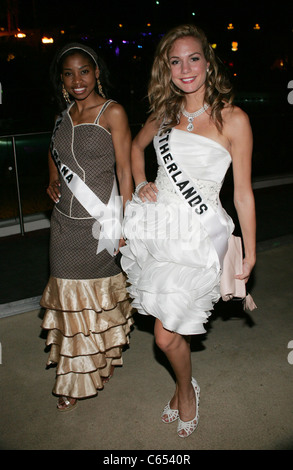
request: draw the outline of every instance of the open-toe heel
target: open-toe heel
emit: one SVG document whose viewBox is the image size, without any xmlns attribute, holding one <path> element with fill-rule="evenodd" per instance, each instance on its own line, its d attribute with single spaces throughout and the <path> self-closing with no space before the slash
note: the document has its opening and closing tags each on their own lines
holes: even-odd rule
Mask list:
<svg viewBox="0 0 293 470">
<path fill-rule="evenodd" d="M 200 392 L 200 388 L 195 379 L 193 377 L 191 381 L 194 390 L 196 401 L 196 413 L 195 417 L 191 420 L 186 422 L 181 420 L 178 416 L 179 421 L 178 422 L 177 432 L 179 437 L 184 438 L 188 437 L 189 436 L 194 432 L 197 427 L 199 418 L 199 404 Z"/>
<path fill-rule="evenodd" d="M 58 411 L 63 412 L 70 411 L 74 409 L 77 405 L 77 399 L 73 399 L 69 397 L 64 396 L 60 396 L 57 403 L 57 407 Z M 75 400 L 74 401 L 72 404 L 71 400 Z"/>
<path fill-rule="evenodd" d="M 171 409 L 170 406 L 170 400 L 165 407 L 162 413 L 161 418 L 164 423 L 171 423 L 175 421 L 179 418 L 179 411 L 176 409 Z"/>
</svg>

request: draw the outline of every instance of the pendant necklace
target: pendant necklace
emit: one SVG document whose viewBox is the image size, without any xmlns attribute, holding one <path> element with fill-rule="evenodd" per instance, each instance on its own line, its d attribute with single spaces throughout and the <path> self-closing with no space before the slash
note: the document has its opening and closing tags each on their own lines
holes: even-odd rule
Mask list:
<svg viewBox="0 0 293 470">
<path fill-rule="evenodd" d="M 209 107 L 208 103 L 207 105 L 206 103 L 204 106 L 197 111 L 193 113 L 190 113 L 186 111 L 184 107 L 182 108 L 181 113 L 187 118 L 189 123 L 187 126 L 187 131 L 192 132 L 194 128 L 193 123 L 194 118 L 197 117 L 206 111 Z"/>
</svg>

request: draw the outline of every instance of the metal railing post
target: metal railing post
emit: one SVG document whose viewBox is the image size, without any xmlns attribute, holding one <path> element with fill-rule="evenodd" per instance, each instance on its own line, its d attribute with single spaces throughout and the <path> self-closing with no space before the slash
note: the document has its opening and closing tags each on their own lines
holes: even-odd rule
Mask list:
<svg viewBox="0 0 293 470">
<path fill-rule="evenodd" d="M 13 153 L 15 169 L 15 173 L 17 190 L 18 203 L 19 213 L 19 219 L 21 234 L 24 235 L 24 226 L 22 210 L 21 201 L 20 189 L 19 182 L 18 174 L 17 159 L 16 153 L 15 138 L 14 136 L 11 137 L 12 141 Z"/>
</svg>

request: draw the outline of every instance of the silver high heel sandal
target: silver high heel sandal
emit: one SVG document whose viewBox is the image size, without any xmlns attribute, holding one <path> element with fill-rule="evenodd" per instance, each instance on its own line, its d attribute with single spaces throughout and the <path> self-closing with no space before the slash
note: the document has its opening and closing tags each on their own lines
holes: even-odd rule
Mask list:
<svg viewBox="0 0 293 470">
<path fill-rule="evenodd" d="M 171 409 L 170 406 L 170 401 L 169 401 L 163 410 L 161 417 L 162 421 L 165 423 L 171 423 L 175 421 L 179 418 L 179 411 L 175 409 Z"/>
<path fill-rule="evenodd" d="M 188 437 L 189 436 L 194 432 L 197 427 L 199 418 L 199 406 L 200 392 L 200 388 L 195 379 L 193 377 L 191 381 L 195 393 L 196 403 L 196 414 L 193 420 L 185 422 L 180 419 L 180 417 L 178 417 L 179 421 L 178 422 L 177 432 L 179 437 L 184 438 Z M 184 433 L 181 432 L 184 431 Z"/>
</svg>

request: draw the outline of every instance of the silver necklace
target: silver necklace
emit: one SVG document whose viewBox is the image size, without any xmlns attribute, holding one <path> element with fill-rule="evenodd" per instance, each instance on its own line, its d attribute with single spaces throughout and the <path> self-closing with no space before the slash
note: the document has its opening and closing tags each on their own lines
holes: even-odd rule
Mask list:
<svg viewBox="0 0 293 470">
<path fill-rule="evenodd" d="M 204 104 L 204 106 L 197 111 L 193 113 L 190 113 L 186 111 L 184 107 L 183 107 L 181 111 L 183 115 L 187 118 L 189 123 L 187 126 L 187 130 L 190 132 L 192 132 L 194 128 L 193 123 L 194 118 L 197 117 L 206 111 L 209 107 L 209 105 L 208 104 Z"/>
</svg>

